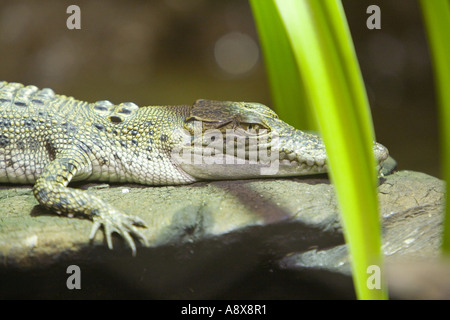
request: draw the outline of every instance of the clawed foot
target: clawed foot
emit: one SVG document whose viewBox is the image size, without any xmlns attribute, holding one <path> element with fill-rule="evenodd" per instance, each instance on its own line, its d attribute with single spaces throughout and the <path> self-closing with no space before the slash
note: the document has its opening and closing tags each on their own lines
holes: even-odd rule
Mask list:
<svg viewBox="0 0 450 320">
<path fill-rule="evenodd" d="M 98 214 L 93 217 L 93 222 L 94 222 L 90 236 L 91 241 L 94 238 L 98 230 L 103 227 L 107 243 L 109 250 L 113 248 L 111 235 L 115 232 L 125 239 L 132 251 L 132 255 L 136 257 L 136 247 L 133 238 L 134 237 L 148 246 L 147 240 L 137 228 L 138 227 L 146 227 L 146 226 L 143 220 L 137 217 L 125 215 L 115 210 L 112 212 L 110 211 L 105 214 Z"/>
</svg>

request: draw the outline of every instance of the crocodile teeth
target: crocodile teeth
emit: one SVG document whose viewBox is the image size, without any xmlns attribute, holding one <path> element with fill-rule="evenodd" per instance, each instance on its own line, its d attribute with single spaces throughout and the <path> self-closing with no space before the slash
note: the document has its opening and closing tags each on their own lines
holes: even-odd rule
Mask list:
<svg viewBox="0 0 450 320">
<path fill-rule="evenodd" d="M 301 170 L 305 171 L 309 171 L 310 167 L 310 165 L 309 167 L 306 163 L 302 163 L 300 166 Z"/>
<path fill-rule="evenodd" d="M 287 157 L 288 159 L 292 161 L 292 160 L 296 159 L 296 156 L 294 152 L 287 155 Z"/>
<path fill-rule="evenodd" d="M 321 167 L 325 164 L 325 160 L 323 159 L 316 159 L 316 164 Z"/>
</svg>

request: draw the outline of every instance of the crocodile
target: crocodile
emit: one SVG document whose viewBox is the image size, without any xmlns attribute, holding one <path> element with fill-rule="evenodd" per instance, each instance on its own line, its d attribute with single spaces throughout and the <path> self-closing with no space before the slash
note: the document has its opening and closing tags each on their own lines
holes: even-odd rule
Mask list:
<svg viewBox="0 0 450 320">
<path fill-rule="evenodd" d="M 67 186 L 71 181 L 97 181 L 113 183 L 137 183 L 147 185 L 177 185 L 206 180 L 258 178 L 264 176 L 297 176 L 327 172 L 327 157 L 323 142 L 318 135 L 298 130 L 279 119 L 275 112 L 265 105 L 258 103 L 198 100 L 192 105 L 139 107 L 131 102 L 114 104 L 107 100 L 90 103 L 66 96 L 56 94 L 50 88 L 40 89 L 31 85 L 25 86 L 19 83 L 0 82 L 0 183 L 33 184 L 33 193 L 39 204 L 58 214 L 88 218 L 94 222 L 89 239 L 94 238 L 99 229 L 103 229 L 108 247 L 112 249 L 112 233 L 118 233 L 136 255 L 136 240 L 149 245 L 139 228 L 146 227 L 145 222 L 138 217 L 123 213 L 91 193 Z M 373 149 L 377 162 L 381 164 L 388 156 L 388 149 L 374 141 Z"/>
</svg>

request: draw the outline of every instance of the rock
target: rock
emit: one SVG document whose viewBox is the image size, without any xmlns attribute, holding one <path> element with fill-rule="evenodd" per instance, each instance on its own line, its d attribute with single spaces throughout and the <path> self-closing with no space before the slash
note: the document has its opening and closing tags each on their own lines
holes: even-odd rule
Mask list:
<svg viewBox="0 0 450 320">
<path fill-rule="evenodd" d="M 129 250 L 120 238 L 114 239 L 114 251 L 109 251 L 100 232 L 91 244 L 88 239 L 91 221 L 56 216 L 38 205 L 31 192 L 31 187 L 3 186 L 0 191 L 0 275 L 11 279 L 24 278 L 25 269 L 33 280 L 38 272 L 40 279 L 52 278 L 56 288 L 65 282 L 65 268 L 74 263 L 80 266 L 93 285 L 99 286 L 99 275 L 112 274 L 110 282 L 126 280 L 133 284 L 132 289 L 113 292 L 105 287 L 104 297 L 117 297 L 128 292 L 127 297 L 187 298 L 296 298 L 353 297 L 351 280 L 348 276 L 349 268 L 333 188 L 326 176 L 301 178 L 203 182 L 185 186 L 152 187 L 115 185 L 108 188 L 90 188 L 89 190 L 122 211 L 141 217 L 149 227 L 142 230 L 149 241 L 149 248 L 138 245 L 137 258 L 132 258 Z M 379 188 L 380 210 L 383 217 L 385 251 L 388 256 L 413 255 L 420 257 L 436 256 L 438 252 L 443 194 L 443 181 L 421 173 L 402 171 L 385 177 Z M 311 270 L 325 271 L 345 282 L 346 292 L 337 291 L 324 285 L 321 292 L 315 282 L 306 287 L 304 282 Z M 62 275 L 55 280 L 55 269 Z M 53 297 L 49 292 L 39 297 Z M 2 290 L 0 280 L 0 299 Z"/>
<path fill-rule="evenodd" d="M 149 228 L 141 230 L 149 241 L 149 246 L 154 248 L 166 245 L 179 245 L 212 239 L 217 240 L 236 241 L 247 234 L 258 233 L 264 234 L 263 243 L 296 243 L 301 251 L 313 245 L 321 244 L 328 245 L 343 241 L 339 231 L 339 219 L 332 189 L 328 179 L 324 177 L 308 179 L 246 180 L 205 182 L 184 186 L 149 187 L 117 185 L 107 189 L 89 188 L 89 192 L 95 194 L 124 212 L 140 216 L 147 224 Z M 0 215 L 2 219 L 0 234 L 0 258 L 9 266 L 40 265 L 55 261 L 59 255 L 73 254 L 83 249 L 87 252 L 96 248 L 107 251 L 101 231 L 91 245 L 87 239 L 92 225 L 90 221 L 57 216 L 39 206 L 33 196 L 29 187 L 15 187 L 0 190 Z M 114 243 L 115 251 L 126 251 L 124 242 L 118 237 Z M 279 234 L 270 235 L 270 230 L 279 231 Z M 139 254 L 144 250 L 141 246 L 138 250 Z M 130 192 L 122 193 L 126 187 Z"/>
<path fill-rule="evenodd" d="M 379 188 L 380 210 L 382 215 L 383 245 L 388 283 L 390 288 L 391 295 L 397 298 L 450 298 L 449 290 L 441 283 L 450 284 L 450 274 L 444 271 L 445 267 L 438 267 L 441 263 L 436 262 L 440 255 L 440 247 L 443 216 L 444 182 L 430 176 L 416 172 L 402 171 L 389 176 Z M 280 260 L 280 267 L 293 270 L 312 269 L 340 273 L 351 276 L 351 270 L 349 257 L 346 244 L 323 250 L 314 249 L 288 256 Z M 422 280 L 423 270 L 435 270 L 429 273 L 428 278 L 436 277 L 425 286 Z"/>
</svg>

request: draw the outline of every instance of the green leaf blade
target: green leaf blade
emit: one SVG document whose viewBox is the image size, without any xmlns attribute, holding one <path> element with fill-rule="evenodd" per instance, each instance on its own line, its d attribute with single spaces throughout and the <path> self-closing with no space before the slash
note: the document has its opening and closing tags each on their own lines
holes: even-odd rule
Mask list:
<svg viewBox="0 0 450 320">
<path fill-rule="evenodd" d="M 281 119 L 290 124 L 298 129 L 307 130 L 317 130 L 317 125 L 302 85 L 295 58 L 293 55 L 289 39 L 287 38 L 285 28 L 275 4 L 272 0 L 265 1 L 255 0 L 250 0 L 250 2 L 258 31 L 263 52 L 275 109 Z"/>
<path fill-rule="evenodd" d="M 357 296 L 362 299 L 387 299 L 387 292 L 383 279 L 381 289 L 370 290 L 367 286 L 367 268 L 372 265 L 378 265 L 382 271 L 383 259 L 381 249 L 381 240 L 376 187 L 377 179 L 375 171 L 375 163 L 372 149 L 374 134 L 368 101 L 341 2 L 333 0 L 316 1 L 312 0 L 273 0 L 280 14 L 287 33 L 301 78 L 300 82 L 307 97 L 316 112 L 319 125 L 327 151 L 332 178 L 341 210 L 345 236 L 352 258 L 353 275 Z"/>
<path fill-rule="evenodd" d="M 421 0 L 420 2 L 427 31 L 432 57 L 436 88 L 438 100 L 441 144 L 441 158 L 443 177 L 447 183 L 445 216 L 444 221 L 444 228 L 442 236 L 442 244 L 441 249 L 444 254 L 450 255 L 450 195 L 448 191 L 448 184 L 450 181 L 450 92 L 450 37 L 449 33 L 450 27 L 450 5 L 448 0 Z"/>
</svg>

